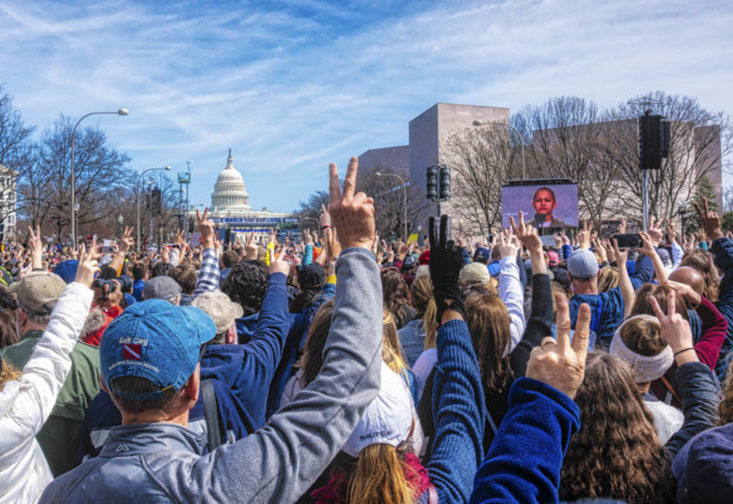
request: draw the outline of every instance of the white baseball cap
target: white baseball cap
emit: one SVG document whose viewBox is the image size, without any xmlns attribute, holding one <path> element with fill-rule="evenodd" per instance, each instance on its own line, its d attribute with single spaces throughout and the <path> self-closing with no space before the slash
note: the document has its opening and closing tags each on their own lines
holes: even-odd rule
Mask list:
<svg viewBox="0 0 733 504">
<path fill-rule="evenodd" d="M 409 437 L 413 422 L 412 407 L 412 398 L 405 382 L 382 361 L 381 368 L 381 384 L 379 393 L 369 406 L 353 432 L 341 450 L 352 457 L 356 458 L 364 447 L 374 444 L 388 444 L 396 447 L 405 441 Z"/>
</svg>

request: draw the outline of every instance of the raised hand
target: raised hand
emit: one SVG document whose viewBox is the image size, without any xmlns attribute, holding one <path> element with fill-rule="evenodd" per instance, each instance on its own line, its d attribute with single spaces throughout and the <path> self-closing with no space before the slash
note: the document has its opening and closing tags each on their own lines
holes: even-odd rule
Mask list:
<svg viewBox="0 0 733 504">
<path fill-rule="evenodd" d="M 626 218 L 622 218 L 619 225 L 618 224 L 617 233 L 620 234 L 626 234 L 627 226 L 627 220 Z"/>
<path fill-rule="evenodd" d="M 608 256 L 606 248 L 603 245 L 600 240 L 596 238 L 592 242 L 595 250 L 598 255 L 603 263 L 608 262 Z"/>
<path fill-rule="evenodd" d="M 326 228 L 331 226 L 331 219 L 330 215 L 324 205 L 322 203 L 321 208 L 321 213 L 319 216 L 319 220 L 321 228 L 322 229 Z"/>
<path fill-rule="evenodd" d="M 512 240 L 512 236 L 507 233 L 500 233 L 497 237 L 495 247 L 498 248 L 500 254 L 502 259 L 506 257 L 513 257 L 517 255 L 518 247 L 514 244 Z"/>
<path fill-rule="evenodd" d="M 184 231 L 181 229 L 176 232 L 174 242 L 177 246 L 178 244 L 179 249 L 184 250 L 186 246 L 186 243 L 184 237 Z"/>
<path fill-rule="evenodd" d="M 254 238 L 254 233 L 250 233 L 247 238 L 245 245 L 246 255 L 247 259 L 253 260 L 257 259 L 258 252 L 258 248 Z"/>
<path fill-rule="evenodd" d="M 662 229 L 664 223 L 664 219 L 657 221 L 654 216 L 651 216 L 649 221 L 648 234 L 651 239 L 654 246 L 659 246 L 663 238 L 663 234 Z"/>
<path fill-rule="evenodd" d="M 99 272 L 98 260 L 101 256 L 101 254 L 97 248 L 96 241 L 93 240 L 87 252 L 85 245 L 81 245 L 79 252 L 79 261 L 76 274 L 75 281 L 91 288 L 95 274 Z"/>
<path fill-rule="evenodd" d="M 429 217 L 429 237 L 431 253 L 429 267 L 430 274 L 434 289 L 433 294 L 437 307 L 437 322 L 441 323 L 443 313 L 447 310 L 452 310 L 459 313 L 463 316 L 465 312 L 460 288 L 458 282 L 459 274 L 463 264 L 463 254 L 462 249 L 458 248 L 450 238 L 450 218 L 445 215 L 441 216 L 439 233 L 436 233 L 435 218 Z"/>
<path fill-rule="evenodd" d="M 513 233 L 522 245 L 528 249 L 532 253 L 542 252 L 542 242 L 533 226 L 530 224 L 525 223 L 524 214 L 521 210 L 518 215 L 519 219 L 519 224 L 517 225 L 513 217 L 510 217 L 510 222 Z"/>
<path fill-rule="evenodd" d="M 270 247 L 268 250 L 268 254 L 270 255 L 270 259 L 269 274 L 271 275 L 275 273 L 283 273 L 286 277 L 289 273 L 290 269 L 290 263 L 283 259 L 285 252 L 285 247 L 281 247 L 279 254 L 275 253 L 274 247 Z"/>
<path fill-rule="evenodd" d="M 618 243 L 616 239 L 612 239 L 612 252 L 615 257 L 615 261 L 620 267 L 623 263 L 625 265 L 628 259 L 628 249 L 619 249 Z"/>
<path fill-rule="evenodd" d="M 675 359 L 678 365 L 681 365 L 688 362 L 695 362 L 699 360 L 694 349 L 692 333 L 688 322 L 676 311 L 676 297 L 674 292 L 669 292 L 667 300 L 667 313 L 665 314 L 654 296 L 649 296 L 649 300 L 662 329 L 662 333 L 675 355 Z"/>
<path fill-rule="evenodd" d="M 642 242 L 642 247 L 637 248 L 639 252 L 651 258 L 657 254 L 653 241 L 651 237 L 648 233 L 641 231 L 639 235 Z"/>
<path fill-rule="evenodd" d="M 31 265 L 32 269 L 42 269 L 42 263 L 43 247 L 39 225 L 37 225 L 35 231 L 29 226 L 28 230 L 29 232 L 28 248 L 31 258 Z"/>
<path fill-rule="evenodd" d="M 572 342 L 570 336 L 571 326 L 567 297 L 558 293 L 555 297 L 557 312 L 557 342 L 550 336 L 544 337 L 541 346 L 533 348 L 526 370 L 526 376 L 545 383 L 561 391 L 571 398 L 574 398 L 583 381 L 588 342 L 591 314 L 589 306 L 585 304 L 581 305 L 578 314 L 578 318 Z"/>
<path fill-rule="evenodd" d="M 583 229 L 577 233 L 577 239 L 580 248 L 590 249 L 591 243 L 591 233 L 594 225 L 591 220 L 590 226 L 588 220 L 584 220 Z"/>
<path fill-rule="evenodd" d="M 120 240 L 119 248 L 120 252 L 126 254 L 130 251 L 134 244 L 134 238 L 132 238 L 132 233 L 134 229 L 132 226 L 126 226 L 123 231 L 123 234 Z"/>
<path fill-rule="evenodd" d="M 667 229 L 668 239 L 670 243 L 670 244 L 675 242 L 676 240 L 676 231 L 673 219 L 669 219 L 668 223 L 667 224 Z"/>
<path fill-rule="evenodd" d="M 208 207 L 204 209 L 203 217 L 197 207 L 196 212 L 197 224 L 201 237 L 201 243 L 205 249 L 216 249 L 215 230 L 215 223 L 211 220 L 208 219 L 208 214 L 209 210 Z"/>
<path fill-rule="evenodd" d="M 722 232 L 719 215 L 713 210 L 709 209 L 707 198 L 703 198 L 703 208 L 701 209 L 700 205 L 696 202 L 692 202 L 699 216 L 700 223 L 705 234 L 709 237 L 712 242 L 724 236 Z"/>
<path fill-rule="evenodd" d="M 338 232 L 339 239 L 343 248 L 361 247 L 371 251 L 375 237 L 374 202 L 372 198 L 368 197 L 362 192 L 354 194 L 359 161 L 356 157 L 352 157 L 349 163 L 342 191 L 339 183 L 337 166 L 332 162 L 329 167 L 330 177 L 329 190 L 330 196 L 329 211 L 332 220 Z"/>
</svg>

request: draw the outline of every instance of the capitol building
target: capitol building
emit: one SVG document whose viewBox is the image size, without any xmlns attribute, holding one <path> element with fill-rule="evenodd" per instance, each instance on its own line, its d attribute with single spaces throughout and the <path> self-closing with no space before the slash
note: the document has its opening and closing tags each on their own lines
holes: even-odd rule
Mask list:
<svg viewBox="0 0 733 504">
<path fill-rule="evenodd" d="M 209 218 L 217 223 L 217 227 L 223 235 L 230 229 L 232 240 L 237 235 L 248 235 L 255 232 L 256 238 L 265 237 L 272 228 L 277 228 L 280 234 L 298 233 L 299 219 L 291 213 L 273 213 L 264 208 L 260 210 L 253 210 L 249 203 L 249 197 L 242 174 L 234 166 L 230 148 L 226 166 L 219 174 L 212 193 L 209 214 Z M 195 211 L 191 218 L 195 218 Z"/>
</svg>

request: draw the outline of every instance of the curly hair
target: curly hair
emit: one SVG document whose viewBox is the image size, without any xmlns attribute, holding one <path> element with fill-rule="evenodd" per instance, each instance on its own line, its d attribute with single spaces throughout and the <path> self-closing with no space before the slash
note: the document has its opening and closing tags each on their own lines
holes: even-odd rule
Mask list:
<svg viewBox="0 0 733 504">
<path fill-rule="evenodd" d="M 170 270 L 168 275 L 180 285 L 183 293 L 191 295 L 194 292 L 197 279 L 197 272 L 191 263 L 181 263 Z"/>
<path fill-rule="evenodd" d="M 601 272 L 598 283 L 598 288 L 599 292 L 606 292 L 618 286 L 619 284 L 619 273 L 617 268 L 613 267 L 606 267 L 601 270 Z"/>
<path fill-rule="evenodd" d="M 221 290 L 230 297 L 232 301 L 240 304 L 244 311 L 245 316 L 252 315 L 260 311 L 265 294 L 267 285 L 268 271 L 266 266 L 262 262 L 255 260 L 242 260 L 232 268 L 225 281 Z"/>
<path fill-rule="evenodd" d="M 683 256 L 679 266 L 688 266 L 698 271 L 703 277 L 705 285 L 702 295 L 715 304 L 718 300 L 719 280 L 717 272 L 711 261 L 711 259 L 707 252 L 703 251 L 702 249 L 696 248 Z"/>
<path fill-rule="evenodd" d="M 151 270 L 151 278 L 159 276 L 167 276 L 172 268 L 171 264 L 162 261 L 156 263 Z"/>
<path fill-rule="evenodd" d="M 620 358 L 598 351 L 588 354 L 584 380 L 574 399 L 581 411 L 581 428 L 571 439 L 563 463 L 560 482 L 560 500 L 573 501 L 583 498 L 607 498 L 636 503 L 668 503 L 674 498 L 674 485 L 669 464 L 653 423 L 653 416 L 644 404 L 629 368 Z"/>
<path fill-rule="evenodd" d="M 404 308 L 411 306 L 411 298 L 408 286 L 403 276 L 396 271 L 390 269 L 381 271 L 381 278 L 383 293 L 383 306 L 387 309 L 394 315 L 398 328 L 402 327 L 410 320 L 405 320 L 410 311 Z"/>
<path fill-rule="evenodd" d="M 473 294 L 466 299 L 465 304 L 466 321 L 478 361 L 485 393 L 492 391 L 501 394 L 510 386 L 514 378 L 510 365 L 510 357 L 506 350 L 511 341 L 510 330 L 510 318 L 507 308 L 498 296 L 487 294 Z"/>
</svg>

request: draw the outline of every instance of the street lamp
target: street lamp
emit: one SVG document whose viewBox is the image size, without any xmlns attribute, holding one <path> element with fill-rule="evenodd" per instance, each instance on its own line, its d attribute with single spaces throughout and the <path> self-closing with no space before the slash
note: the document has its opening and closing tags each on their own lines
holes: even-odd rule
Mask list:
<svg viewBox="0 0 733 504">
<path fill-rule="evenodd" d="M 119 214 L 117 219 L 120 227 L 120 236 L 122 236 L 123 232 L 123 226 L 124 218 L 122 214 Z"/>
<path fill-rule="evenodd" d="M 151 168 L 144 170 L 138 178 L 136 184 L 137 188 L 136 201 L 136 213 L 137 211 L 136 220 L 137 224 L 136 229 L 136 247 L 138 254 L 140 251 L 140 242 L 141 238 L 140 231 L 140 202 L 141 182 L 145 174 L 152 171 L 156 171 L 161 170 L 168 171 L 172 170 L 170 165 L 167 165 L 163 167 L 157 167 Z"/>
<path fill-rule="evenodd" d="M 515 132 L 519 139 L 522 159 L 523 175 L 523 180 L 526 180 L 526 166 L 524 146 L 522 135 L 520 133 L 515 127 L 508 122 L 496 121 L 483 121 L 473 120 L 473 126 L 478 126 L 491 125 L 495 124 L 508 126 L 513 132 Z"/>
<path fill-rule="evenodd" d="M 75 132 L 80 123 L 86 118 L 93 115 L 106 115 L 110 114 L 124 116 L 130 114 L 126 108 L 121 108 L 116 111 L 110 112 L 92 112 L 84 115 L 77 121 L 72 131 L 71 140 L 71 230 L 74 250 L 77 244 L 76 227 L 76 214 L 77 208 L 75 198 L 75 168 L 74 164 L 75 160 Z"/>
<path fill-rule="evenodd" d="M 396 174 L 392 173 L 387 173 L 377 172 L 374 174 L 378 177 L 387 176 L 392 176 L 397 178 L 401 182 L 403 191 L 403 238 L 407 243 L 408 237 L 407 210 L 407 185 L 405 180 L 400 176 Z"/>
</svg>

